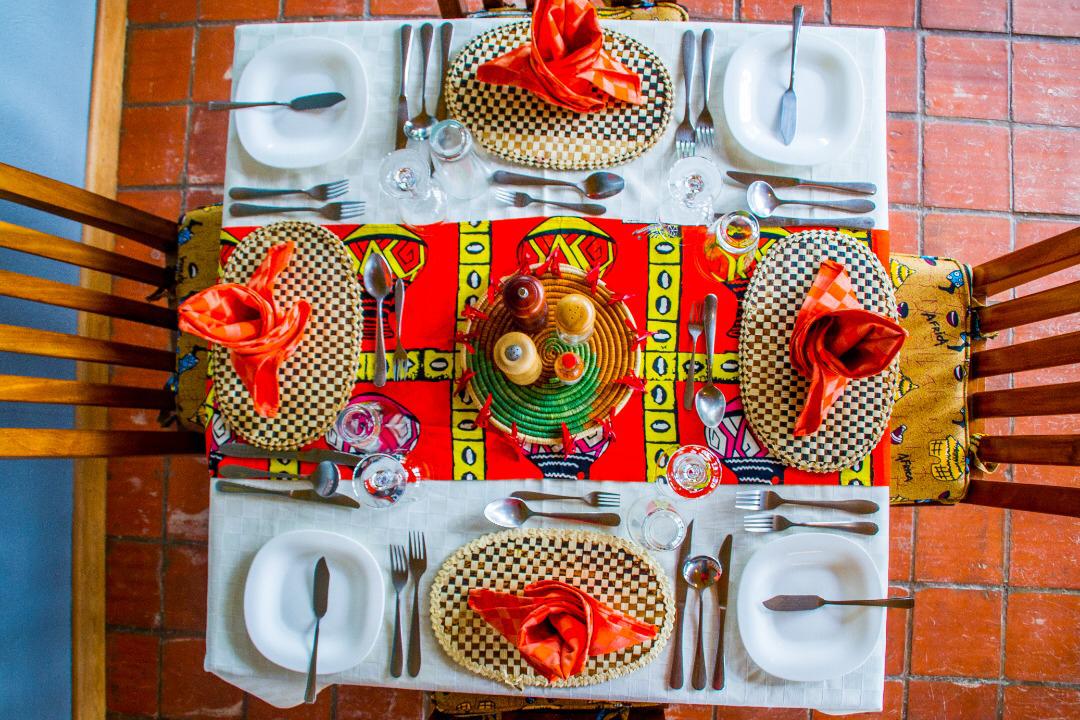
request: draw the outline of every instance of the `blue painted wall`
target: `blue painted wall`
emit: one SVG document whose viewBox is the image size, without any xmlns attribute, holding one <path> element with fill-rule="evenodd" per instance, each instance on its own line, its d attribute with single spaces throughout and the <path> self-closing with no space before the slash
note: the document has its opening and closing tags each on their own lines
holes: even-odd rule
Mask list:
<svg viewBox="0 0 1080 720">
<path fill-rule="evenodd" d="M 70 461 L 0 461 L 0 597 L 0 718 L 70 718 L 70 560 L 72 467 Z M 0 1 L 0 161 L 77 185 L 83 185 L 96 2 L 92 0 Z M 20 324 L 69 333 L 75 332 L 75 313 L 0 297 L 0 324 Z M 71 427 L 74 418 L 70 408 L 0 403 L 0 427 Z M 74 363 L 0 352 L 0 373 L 67 378 L 74 378 Z M 74 239 L 80 238 L 79 225 L 0 201 L 0 219 Z M 76 283 L 78 274 L 70 267 L 11 252 L 0 252 L 0 268 Z"/>
</svg>

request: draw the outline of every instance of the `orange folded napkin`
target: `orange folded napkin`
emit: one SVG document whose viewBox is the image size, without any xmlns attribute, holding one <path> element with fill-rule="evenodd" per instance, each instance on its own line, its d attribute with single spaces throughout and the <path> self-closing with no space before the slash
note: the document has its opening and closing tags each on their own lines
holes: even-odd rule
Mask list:
<svg viewBox="0 0 1080 720">
<path fill-rule="evenodd" d="M 307 301 L 299 300 L 287 310 L 280 308 L 273 298 L 273 285 L 276 278 L 286 267 L 293 253 L 292 241 L 272 246 L 246 284 L 226 283 L 214 285 L 192 296 L 179 306 L 179 326 L 181 330 L 230 349 L 231 361 L 243 384 L 252 397 L 256 413 L 264 417 L 275 417 L 280 405 L 278 370 L 282 363 L 294 352 L 302 338 L 311 309 Z"/>
<path fill-rule="evenodd" d="M 849 275 L 843 265 L 833 260 L 824 260 L 798 314 L 789 347 L 789 358 L 796 371 L 811 379 L 802 411 L 797 420 L 794 431 L 796 437 L 811 435 L 819 429 L 829 409 L 842 393 L 849 379 L 867 377 L 882 372 L 898 353 L 908 333 L 891 319 L 864 309 L 853 292 Z"/>
<path fill-rule="evenodd" d="M 526 586 L 521 596 L 482 589 L 470 590 L 468 605 L 472 609 L 517 647 L 527 662 L 549 681 L 568 678 L 581 672 L 588 657 L 614 652 L 655 637 L 658 629 L 652 624 L 641 622 L 617 612 L 574 586 L 556 580 L 542 580 Z"/>
<path fill-rule="evenodd" d="M 515 86 L 529 91 L 549 103 L 582 113 L 596 112 L 603 109 L 610 98 L 636 104 L 644 104 L 640 77 L 632 70 L 602 50 L 603 38 L 595 8 L 586 0 L 536 0 L 531 25 L 531 42 L 483 64 L 477 70 L 477 80 L 490 84 Z"/>
</svg>

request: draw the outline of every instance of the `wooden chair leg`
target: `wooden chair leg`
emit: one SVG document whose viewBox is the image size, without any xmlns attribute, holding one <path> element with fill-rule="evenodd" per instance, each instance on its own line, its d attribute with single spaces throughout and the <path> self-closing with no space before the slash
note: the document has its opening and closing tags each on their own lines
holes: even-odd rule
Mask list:
<svg viewBox="0 0 1080 720">
<path fill-rule="evenodd" d="M 1080 517 L 1080 487 L 1053 486 L 1038 484 L 972 479 L 963 502 L 972 504 L 1074 517 Z"/>
</svg>

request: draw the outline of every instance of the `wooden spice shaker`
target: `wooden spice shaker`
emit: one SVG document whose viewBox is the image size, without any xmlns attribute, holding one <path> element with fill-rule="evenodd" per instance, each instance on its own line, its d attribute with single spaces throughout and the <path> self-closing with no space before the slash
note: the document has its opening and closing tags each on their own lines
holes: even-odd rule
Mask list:
<svg viewBox="0 0 1080 720">
<path fill-rule="evenodd" d="M 541 281 L 532 275 L 519 274 L 510 278 L 506 283 L 503 289 L 503 299 L 514 318 L 515 324 L 519 330 L 528 333 L 536 332 L 546 326 L 548 311 L 544 287 Z"/>
<path fill-rule="evenodd" d="M 505 334 L 497 340 L 494 349 L 494 360 L 499 370 L 503 372 L 512 383 L 519 385 L 530 385 L 538 379 L 541 373 L 542 366 L 538 352 L 531 338 L 523 333 L 514 331 Z"/>
</svg>

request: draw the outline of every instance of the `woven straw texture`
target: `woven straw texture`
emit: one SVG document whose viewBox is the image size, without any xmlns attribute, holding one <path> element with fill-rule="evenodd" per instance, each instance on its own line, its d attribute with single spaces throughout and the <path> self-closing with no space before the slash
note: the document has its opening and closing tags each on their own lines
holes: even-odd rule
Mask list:
<svg viewBox="0 0 1080 720">
<path fill-rule="evenodd" d="M 536 167 L 565 170 L 605 168 L 628 162 L 650 149 L 663 134 L 670 120 L 673 95 L 671 78 L 662 61 L 650 50 L 636 40 L 617 32 L 605 30 L 604 49 L 640 75 L 645 103 L 640 105 L 612 101 L 603 111 L 581 114 L 552 105 L 520 88 L 482 83 L 476 79 L 476 70 L 480 65 L 530 41 L 528 21 L 501 26 L 479 35 L 460 51 L 446 76 L 445 89 L 449 114 L 469 126 L 481 146 L 491 153 L 510 162 Z"/>
<path fill-rule="evenodd" d="M 275 418 L 264 418 L 255 414 L 251 399 L 230 362 L 228 350 L 216 345 L 213 350 L 214 387 L 216 402 L 231 429 L 253 445 L 272 450 L 295 449 L 325 434 L 349 398 L 360 351 L 360 290 L 350 257 L 340 240 L 324 228 L 304 222 L 282 222 L 262 227 L 248 235 L 232 254 L 224 271 L 224 282 L 246 283 L 271 246 L 290 240 L 294 242 L 294 254 L 287 268 L 279 276 L 274 287 L 275 299 L 285 308 L 304 298 L 313 307 L 303 339 L 294 354 L 282 364 L 279 374 L 281 405 Z"/>
<path fill-rule="evenodd" d="M 542 277 L 548 308 L 548 320 L 545 328 L 531 335 L 544 366 L 538 380 L 529 386 L 515 385 L 507 379 L 494 363 L 493 349 L 500 336 L 517 329 L 499 293 L 490 306 L 485 299 L 476 306 L 489 315 L 487 320 L 468 321 L 466 332 L 478 332 L 472 354 L 462 347 L 464 365 L 476 374 L 466 387 L 479 408 L 491 393 L 491 422 L 495 428 L 510 433 L 512 424 L 517 423 L 518 437 L 524 441 L 547 445 L 561 444 L 563 422 L 575 438 L 586 435 L 624 407 L 634 392 L 629 386 L 613 382 L 632 373 L 641 375 L 641 349 L 631 349 L 635 337 L 630 328 L 634 321 L 625 303 L 607 304 L 612 294 L 601 281 L 594 295 L 585 279 L 585 273 L 569 265 L 560 265 L 562 278 L 547 274 Z M 573 347 L 585 363 L 585 371 L 579 382 L 564 386 L 554 374 L 554 364 L 560 353 L 572 348 L 557 338 L 553 311 L 561 298 L 573 292 L 593 298 L 596 315 L 593 334 L 586 344 Z"/>
<path fill-rule="evenodd" d="M 862 243 L 835 231 L 815 230 L 796 234 L 775 243 L 753 274 L 744 299 L 740 336 L 741 394 L 746 414 L 757 436 L 775 457 L 794 467 L 815 472 L 829 472 L 853 466 L 869 453 L 880 439 L 890 418 L 898 374 L 898 359 L 886 371 L 875 376 L 850 381 L 816 433 L 805 437 L 793 437 L 793 430 L 810 382 L 791 367 L 788 354 L 789 343 L 799 310 L 823 260 L 833 259 L 846 266 L 857 298 L 865 309 L 897 319 L 897 309 L 890 281 L 878 258 Z"/>
<path fill-rule="evenodd" d="M 458 664 L 482 676 L 520 688 L 527 686 L 572 687 L 601 683 L 624 675 L 652 662 L 664 648 L 673 626 L 674 609 L 669 581 L 660 567 L 645 551 L 626 540 L 609 535 L 585 531 L 534 529 L 489 534 L 465 545 L 448 558 L 435 577 L 430 595 L 432 629 L 444 651 Z M 544 579 L 557 579 L 574 585 L 616 610 L 659 627 L 655 638 L 617 652 L 588 658 L 582 674 L 552 683 L 534 671 L 525 661 L 515 647 L 467 606 L 469 590 L 479 588 L 519 594 L 527 584 Z"/>
</svg>

